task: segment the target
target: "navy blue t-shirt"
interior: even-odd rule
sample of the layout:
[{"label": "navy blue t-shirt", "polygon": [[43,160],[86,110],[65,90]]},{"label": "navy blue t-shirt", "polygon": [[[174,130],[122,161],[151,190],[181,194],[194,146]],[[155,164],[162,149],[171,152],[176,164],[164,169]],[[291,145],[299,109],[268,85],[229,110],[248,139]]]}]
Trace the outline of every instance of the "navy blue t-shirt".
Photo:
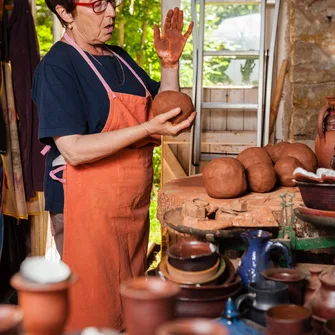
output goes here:
[{"label": "navy blue t-shirt", "polygon": [[[37,106],[39,117],[39,138],[42,143],[50,145],[51,148],[47,155],[46,164],[46,170],[44,182],[45,202],[45,209],[51,212],[63,213],[64,197],[62,184],[49,176],[49,172],[54,169],[52,165],[53,160],[60,155],[52,137],[80,134],[91,134],[101,132],[107,120],[109,109],[109,100],[106,90],[94,72],[75,48],[63,42],[57,42],[42,60],[36,70],[34,75],[32,93],[33,99]],[[113,91],[140,96],[145,96],[145,90],[141,84],[124,64],[120,65],[120,61],[114,56],[93,56],[86,53]],[[158,93],[160,84],[149,77],[122,48],[110,45],[110,49],[122,57],[135,71],[140,77],[153,97]],[[62,177],[61,171],[57,176]]]}]

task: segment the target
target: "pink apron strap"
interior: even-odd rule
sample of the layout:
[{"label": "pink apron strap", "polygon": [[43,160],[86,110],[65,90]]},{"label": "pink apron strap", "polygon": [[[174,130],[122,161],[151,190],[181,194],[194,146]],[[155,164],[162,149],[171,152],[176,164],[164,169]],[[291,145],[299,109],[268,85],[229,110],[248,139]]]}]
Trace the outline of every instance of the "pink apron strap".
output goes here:
[{"label": "pink apron strap", "polygon": [[128,68],[133,74],[142,85],[144,88],[147,94],[151,95],[146,86],[142,80],[131,66],[121,57],[116,53],[111,50],[107,47],[110,52],[112,52],[113,55],[119,59],[122,63],[128,67]]},{"label": "pink apron strap", "polygon": [[67,33],[64,33],[63,37],[64,37],[67,42],[68,42],[78,51],[95,73],[108,93],[111,93],[113,98],[116,98],[116,96],[107,83],[96,68],[92,62],[82,49],[71,39]]},{"label": "pink apron strap", "polygon": [[62,165],[64,166],[61,166],[51,171],[50,170],[49,176],[54,180],[58,181],[65,184],[66,180],[65,178],[60,178],[56,176],[57,173],[61,171],[65,170],[66,166]]},{"label": "pink apron strap", "polygon": [[50,145],[46,145],[42,150],[40,153],[44,156],[50,151],[51,147]]}]

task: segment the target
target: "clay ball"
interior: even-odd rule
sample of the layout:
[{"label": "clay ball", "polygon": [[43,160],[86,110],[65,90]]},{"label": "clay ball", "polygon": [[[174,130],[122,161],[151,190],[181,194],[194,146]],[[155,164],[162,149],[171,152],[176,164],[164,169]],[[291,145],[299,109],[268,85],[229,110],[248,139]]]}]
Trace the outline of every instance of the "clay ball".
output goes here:
[{"label": "clay ball", "polygon": [[154,99],[152,103],[152,111],[154,116],[160,115],[160,114],[168,112],[175,108],[180,107],[181,111],[179,115],[169,120],[173,124],[177,124],[187,119],[191,114],[195,110],[191,98],[186,94],[181,92],[173,91],[163,91],[158,93]]},{"label": "clay ball", "polygon": [[273,189],[276,184],[277,176],[276,178],[276,173],[274,169],[272,164],[256,163],[246,168],[246,172],[249,189],[254,192],[261,193],[269,192]]},{"label": "clay ball", "polygon": [[246,169],[252,165],[256,163],[268,164],[272,165],[272,162],[270,157],[266,150],[264,148],[256,147],[252,147],[244,150],[237,156],[237,159],[243,164]]},{"label": "clay ball", "polygon": [[283,157],[278,160],[275,165],[274,168],[276,172],[280,185],[288,187],[291,187],[296,185],[293,181],[293,173],[295,169],[299,167],[303,167],[302,163],[300,161],[293,157],[287,156],[289,157]]},{"label": "clay ball", "polygon": [[295,158],[302,163],[303,168],[308,171],[311,172],[315,173],[316,170],[318,166],[318,162],[316,156],[312,150],[305,144],[301,143],[293,143],[288,146],[285,147],[282,153],[280,158],[287,157],[293,157]]},{"label": "clay ball", "polygon": [[290,143],[288,142],[280,142],[274,145],[270,144],[269,144],[264,147],[267,151],[270,156],[273,163],[275,164],[280,158],[282,154],[286,147],[290,145]]},{"label": "clay ball", "polygon": [[245,173],[245,169],[242,163],[235,158],[225,157],[223,158],[218,158],[213,160],[204,167],[203,172],[203,179],[206,191],[209,196],[215,198],[223,199],[228,198],[232,198],[237,197],[241,195],[246,191],[247,187],[247,183]]}]

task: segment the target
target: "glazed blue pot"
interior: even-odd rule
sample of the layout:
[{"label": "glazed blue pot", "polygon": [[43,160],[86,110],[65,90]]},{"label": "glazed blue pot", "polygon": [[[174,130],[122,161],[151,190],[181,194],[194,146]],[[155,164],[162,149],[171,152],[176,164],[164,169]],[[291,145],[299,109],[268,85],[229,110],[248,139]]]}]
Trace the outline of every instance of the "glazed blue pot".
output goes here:
[{"label": "glazed blue pot", "polygon": [[241,236],[248,246],[241,259],[241,262],[237,271],[242,280],[243,285],[246,286],[250,283],[265,280],[261,274],[262,271],[274,267],[274,265],[270,257],[270,252],[274,249],[281,251],[284,256],[287,263],[287,268],[292,268],[292,259],[290,251],[285,245],[277,241],[271,241],[272,234],[269,232],[261,230],[252,230],[241,233]]}]

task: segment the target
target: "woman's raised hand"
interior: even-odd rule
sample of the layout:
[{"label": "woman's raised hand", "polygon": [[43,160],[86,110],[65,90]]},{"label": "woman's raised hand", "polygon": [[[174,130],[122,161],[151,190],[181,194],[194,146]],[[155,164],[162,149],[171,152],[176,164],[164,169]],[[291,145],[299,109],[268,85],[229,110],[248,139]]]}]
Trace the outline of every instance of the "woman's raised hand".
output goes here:
[{"label": "woman's raised hand", "polygon": [[194,23],[191,22],[185,34],[182,33],[184,24],[183,11],[176,7],[174,10],[169,10],[166,17],[161,37],[160,30],[158,26],[154,24],[154,43],[156,51],[158,55],[161,60],[161,65],[164,67],[174,67],[178,65],[179,59],[186,43],[186,42],[192,31]]},{"label": "woman's raised hand", "polygon": [[181,112],[180,108],[176,108],[170,111],[156,116],[149,121],[143,124],[147,131],[151,135],[166,135],[175,136],[179,135],[182,131],[187,131],[191,128],[195,118],[197,112],[194,112],[185,120],[177,124],[173,125],[169,120],[176,116]]}]

